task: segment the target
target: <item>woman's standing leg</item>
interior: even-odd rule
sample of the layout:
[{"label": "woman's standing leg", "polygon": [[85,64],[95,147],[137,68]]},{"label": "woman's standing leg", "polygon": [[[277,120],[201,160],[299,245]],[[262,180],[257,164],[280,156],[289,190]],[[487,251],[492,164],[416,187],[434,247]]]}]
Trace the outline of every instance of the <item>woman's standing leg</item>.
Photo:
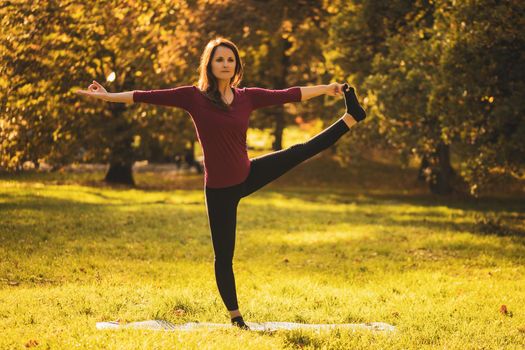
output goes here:
[{"label": "woman's standing leg", "polygon": [[[237,209],[243,184],[217,189],[205,188],[205,197],[212,242],[215,256],[214,261],[214,268],[217,286],[222,299],[234,321],[234,316],[239,316],[236,288],[233,267],[233,262],[236,234],[236,229]],[[245,323],[242,321],[241,326]]]},{"label": "woman's standing leg", "polygon": [[299,164],[326,149],[340,139],[346,133],[355,122],[350,115],[347,114],[341,118],[306,142],[293,145],[289,148],[251,159],[251,166],[249,175],[245,182],[245,191],[242,196],[245,197],[261,188],[279,177]]}]

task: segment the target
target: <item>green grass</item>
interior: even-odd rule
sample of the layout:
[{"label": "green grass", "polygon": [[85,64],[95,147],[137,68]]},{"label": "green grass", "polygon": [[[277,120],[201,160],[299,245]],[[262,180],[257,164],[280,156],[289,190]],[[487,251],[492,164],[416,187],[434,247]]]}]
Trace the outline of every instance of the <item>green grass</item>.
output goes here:
[{"label": "green grass", "polygon": [[[147,172],[136,174],[137,189],[111,188],[99,183],[104,173],[29,173],[0,177],[0,349],[25,349],[33,339],[44,349],[98,348],[102,349],[173,348],[196,349],[360,348],[367,349],[466,348],[475,349],[522,348],[525,343],[525,204],[522,196],[502,197],[487,196],[478,200],[433,197],[413,181],[415,169],[401,170],[394,164],[364,161],[342,168],[325,156],[306,162],[262,190],[241,201],[238,214],[238,228],[234,264],[240,308],[248,322],[281,321],[315,323],[340,323],[387,322],[398,327],[395,335],[359,331],[282,331],[270,334],[232,330],[202,330],[190,332],[104,331],[94,329],[96,322],[120,319],[127,322],[159,318],[175,323],[198,322],[230,322],[216,287],[213,271],[213,253],[207,223],[201,177],[197,175],[169,177]],[[507,305],[508,314],[499,312],[501,305]]]}]

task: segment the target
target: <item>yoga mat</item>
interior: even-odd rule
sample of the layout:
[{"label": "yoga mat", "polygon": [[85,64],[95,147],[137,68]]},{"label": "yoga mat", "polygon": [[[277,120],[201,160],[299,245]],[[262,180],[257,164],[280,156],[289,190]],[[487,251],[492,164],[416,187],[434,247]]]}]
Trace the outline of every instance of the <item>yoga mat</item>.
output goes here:
[{"label": "yoga mat", "polygon": [[[305,329],[312,329],[316,330],[341,328],[346,329],[361,329],[373,331],[383,331],[390,332],[395,331],[395,327],[389,324],[380,322],[376,322],[357,324],[307,324],[287,322],[266,322],[262,323],[244,322],[254,331],[271,331],[282,330]],[[176,330],[188,331],[205,328],[210,329],[230,328],[235,327],[230,324],[213,323],[205,322],[191,322],[184,324],[175,324],[162,320],[148,320],[144,321],[121,324],[115,321],[107,322],[97,322],[96,329],[124,329],[129,328],[134,329],[157,330],[175,331]]]}]

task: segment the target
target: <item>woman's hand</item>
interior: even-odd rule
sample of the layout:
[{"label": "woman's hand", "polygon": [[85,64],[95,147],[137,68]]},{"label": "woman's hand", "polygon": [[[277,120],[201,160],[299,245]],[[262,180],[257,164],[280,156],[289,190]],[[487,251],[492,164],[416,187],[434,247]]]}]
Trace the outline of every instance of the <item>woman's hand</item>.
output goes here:
[{"label": "woman's hand", "polygon": [[108,93],[104,87],[94,80],[93,79],[93,84],[91,84],[88,88],[88,90],[77,90],[76,93],[83,95],[89,96],[105,100],[107,98],[108,94]]},{"label": "woman's hand", "polygon": [[343,96],[343,93],[342,88],[344,84],[334,83],[330,83],[332,84],[327,85],[327,89],[325,93],[326,95],[333,96]]}]

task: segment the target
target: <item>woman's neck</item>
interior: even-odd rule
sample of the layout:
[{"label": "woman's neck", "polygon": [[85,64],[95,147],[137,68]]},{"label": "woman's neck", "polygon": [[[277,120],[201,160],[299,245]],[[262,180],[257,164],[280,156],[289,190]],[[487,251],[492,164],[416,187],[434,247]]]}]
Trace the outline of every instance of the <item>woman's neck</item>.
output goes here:
[{"label": "woman's neck", "polygon": [[229,87],[230,89],[230,85],[228,80],[218,80],[218,89],[223,96],[225,96],[228,92]]}]

